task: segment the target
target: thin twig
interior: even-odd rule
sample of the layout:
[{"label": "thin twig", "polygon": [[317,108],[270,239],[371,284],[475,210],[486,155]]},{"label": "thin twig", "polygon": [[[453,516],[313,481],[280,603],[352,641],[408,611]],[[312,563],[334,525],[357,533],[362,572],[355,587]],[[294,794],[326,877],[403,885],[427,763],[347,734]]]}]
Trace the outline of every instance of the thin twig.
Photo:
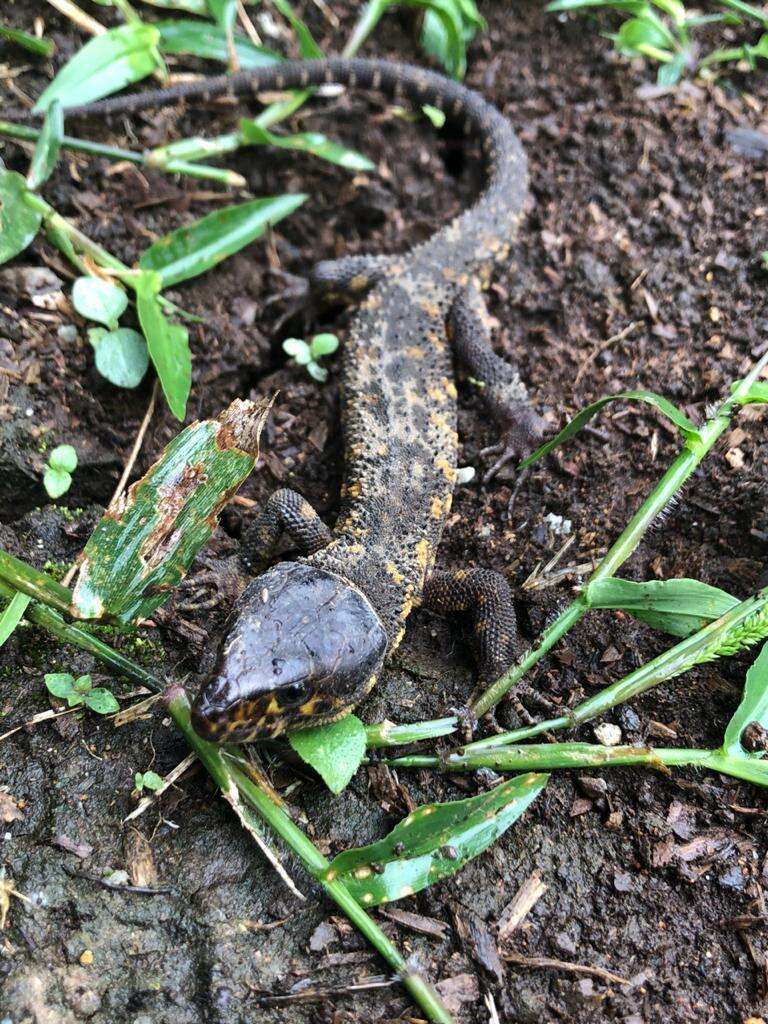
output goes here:
[{"label": "thin twig", "polygon": [[123,819],[125,823],[136,819],[146,810],[172,785],[188,770],[197,759],[196,753],[192,752],[170,772],[165,777],[161,786],[150,795],[142,798],[136,808],[127,816]]},{"label": "thin twig", "polygon": [[601,342],[596,344],[591,351],[584,359],[574,381],[574,387],[579,384],[583,376],[599,354],[600,354],[614,344],[625,339],[644,323],[641,321],[633,321],[622,330]]},{"label": "thin twig", "polygon": [[503,953],[502,957],[505,961],[533,969],[550,969],[592,975],[612,983],[623,985],[629,985],[631,981],[603,968],[589,965],[577,964],[553,958],[543,957],[529,957],[513,951]]},{"label": "thin twig", "polygon": [[242,0],[237,0],[237,11],[238,19],[246,34],[252,43],[256,46],[262,46],[262,41],[253,23],[248,14]]},{"label": "thin twig", "polygon": [[94,36],[104,34],[107,30],[102,24],[82,10],[71,0],[46,0],[49,4],[88,33]]}]

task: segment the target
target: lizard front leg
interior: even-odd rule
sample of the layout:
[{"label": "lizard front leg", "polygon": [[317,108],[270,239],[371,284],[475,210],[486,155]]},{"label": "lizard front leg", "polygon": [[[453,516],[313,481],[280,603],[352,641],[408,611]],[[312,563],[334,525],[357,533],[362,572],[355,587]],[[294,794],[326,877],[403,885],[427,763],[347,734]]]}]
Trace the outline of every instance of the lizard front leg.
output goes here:
[{"label": "lizard front leg", "polygon": [[321,302],[351,304],[360,301],[366,293],[386,276],[395,261],[393,257],[382,255],[355,255],[333,260],[324,260],[317,263],[309,274],[309,290],[314,299]]},{"label": "lizard front leg", "polygon": [[286,533],[303,554],[312,554],[328,544],[331,539],[331,531],[308,501],[295,491],[288,489],[280,489],[271,495],[243,537],[241,544],[240,561],[247,570],[251,571],[254,565],[269,558],[282,534]]},{"label": "lizard front leg", "polygon": [[502,429],[503,440],[496,450],[502,451],[501,456],[485,475],[484,482],[488,482],[508,461],[521,455],[539,442],[543,434],[544,422],[532,406],[527,389],[515,367],[498,356],[491,348],[489,318],[484,299],[477,288],[471,286],[456,297],[449,314],[447,328],[457,357],[482,387],[482,396],[491,413]]}]

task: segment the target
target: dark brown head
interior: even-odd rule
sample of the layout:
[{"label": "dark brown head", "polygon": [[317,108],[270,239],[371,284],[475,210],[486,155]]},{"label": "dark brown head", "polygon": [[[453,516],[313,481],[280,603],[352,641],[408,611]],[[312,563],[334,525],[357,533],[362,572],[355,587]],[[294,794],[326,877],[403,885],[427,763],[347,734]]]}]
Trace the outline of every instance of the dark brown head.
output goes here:
[{"label": "dark brown head", "polygon": [[388,640],[381,621],[366,597],[358,589],[334,574],[307,564],[281,562],[249,584],[234,610],[232,628],[224,640],[213,675],[200,690],[192,709],[192,723],[201,737],[217,742],[273,738],[286,731],[309,727],[336,717],[351,709],[367,692],[383,660]]}]

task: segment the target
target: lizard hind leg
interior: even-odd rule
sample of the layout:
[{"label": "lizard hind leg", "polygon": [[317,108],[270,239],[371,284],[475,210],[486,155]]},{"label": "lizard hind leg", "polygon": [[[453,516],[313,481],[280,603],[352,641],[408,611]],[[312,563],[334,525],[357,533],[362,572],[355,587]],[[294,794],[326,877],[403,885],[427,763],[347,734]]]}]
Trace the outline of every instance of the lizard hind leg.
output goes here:
[{"label": "lizard hind leg", "polygon": [[502,452],[501,456],[486,474],[483,482],[487,483],[508,461],[519,457],[538,443],[543,435],[544,423],[531,404],[527,389],[515,367],[497,355],[492,349],[488,314],[484,299],[477,288],[471,287],[458,294],[450,310],[447,327],[456,356],[474,378],[481,383],[484,402],[502,430],[502,443],[490,451]]},{"label": "lizard hind leg", "polygon": [[323,260],[315,265],[309,274],[309,290],[312,297],[318,302],[331,303],[352,304],[359,301],[378,283],[386,276],[394,261],[391,257],[378,255],[354,255],[332,260]]},{"label": "lizard hind leg", "polygon": [[250,571],[255,565],[268,559],[273,552],[281,535],[285,532],[304,555],[312,554],[328,544],[331,539],[331,531],[308,501],[295,491],[286,488],[274,492],[267,501],[243,536],[240,557],[241,563]]}]

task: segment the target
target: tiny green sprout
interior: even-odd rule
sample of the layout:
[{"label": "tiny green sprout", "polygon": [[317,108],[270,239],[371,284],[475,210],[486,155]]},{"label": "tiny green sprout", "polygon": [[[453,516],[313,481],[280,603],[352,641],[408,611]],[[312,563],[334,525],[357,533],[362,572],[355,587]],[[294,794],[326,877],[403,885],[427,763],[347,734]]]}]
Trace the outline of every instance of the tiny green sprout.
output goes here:
[{"label": "tiny green sprout", "polygon": [[113,694],[106,688],[94,687],[90,675],[81,675],[76,679],[69,673],[47,673],[44,678],[45,684],[50,694],[60,699],[65,700],[70,708],[81,706],[87,707],[98,714],[105,715],[114,713],[119,710],[119,705]]},{"label": "tiny green sprout", "polygon": [[308,344],[304,339],[292,338],[286,339],[283,343],[282,348],[293,360],[298,366],[305,366],[311,377],[321,383],[326,381],[328,377],[328,370],[319,364],[320,359],[335,352],[340,344],[337,336],[331,333],[321,333],[314,336]]},{"label": "tiny green sprout", "polygon": [[44,472],[43,483],[48,496],[55,500],[63,495],[70,488],[72,481],[72,475],[78,463],[77,454],[73,446],[66,444],[55,447],[50,453],[48,463]]},{"label": "tiny green sprout", "polygon": [[145,790],[156,792],[163,786],[163,778],[153,771],[150,770],[145,772],[136,772],[134,776],[134,781],[135,785],[134,792],[137,796]]}]

